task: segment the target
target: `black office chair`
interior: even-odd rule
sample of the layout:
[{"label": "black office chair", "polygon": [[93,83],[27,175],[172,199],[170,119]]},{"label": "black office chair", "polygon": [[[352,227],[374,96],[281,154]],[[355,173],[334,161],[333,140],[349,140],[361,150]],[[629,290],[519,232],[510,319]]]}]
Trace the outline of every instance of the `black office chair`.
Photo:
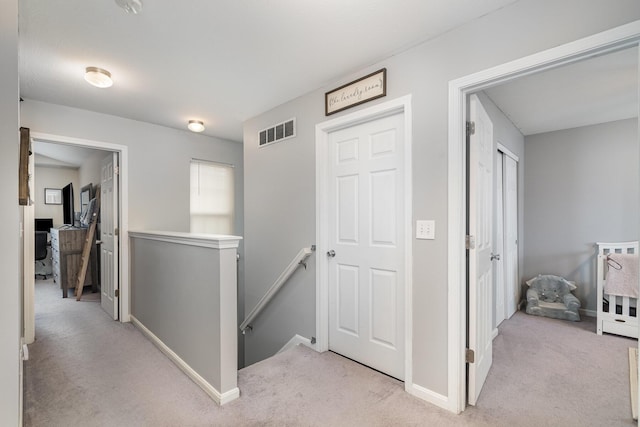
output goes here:
[{"label": "black office chair", "polygon": [[47,249],[47,231],[35,231],[35,250],[36,272],[36,276],[40,275],[47,279],[46,269],[47,265],[44,261],[47,257],[48,252]]}]

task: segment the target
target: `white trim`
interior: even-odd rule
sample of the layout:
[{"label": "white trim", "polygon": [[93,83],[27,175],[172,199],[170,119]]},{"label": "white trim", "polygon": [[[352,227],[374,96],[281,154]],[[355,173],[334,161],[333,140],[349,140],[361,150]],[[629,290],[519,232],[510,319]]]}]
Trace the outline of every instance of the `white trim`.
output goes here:
[{"label": "white trim", "polygon": [[635,21],[588,37],[457,79],[449,82],[448,145],[448,293],[448,359],[450,363],[448,367],[449,402],[454,412],[460,412],[465,409],[466,399],[466,369],[463,356],[466,344],[466,314],[467,316],[465,250],[464,242],[466,205],[465,196],[465,141],[464,124],[466,120],[466,98],[468,94],[526,75],[574,62],[590,56],[637,44],[640,39],[640,21]]},{"label": "white trim", "polygon": [[492,340],[494,340],[499,334],[499,330],[497,327],[493,329],[492,334]]},{"label": "white trim", "polygon": [[406,384],[405,387],[406,392],[416,397],[439,407],[451,410],[449,407],[449,401],[447,397],[441,394],[437,393],[422,386],[415,384]]},{"label": "white trim", "polygon": [[[347,127],[352,126],[396,113],[402,113],[404,118],[404,166],[405,221],[405,263],[404,267],[405,273],[405,390],[412,386],[412,369],[413,365],[412,356],[413,323],[412,308],[413,295],[412,286],[412,193],[412,111],[411,107],[412,95],[407,95],[380,104],[320,123],[316,125],[316,235],[317,253],[324,254],[328,249],[326,231],[328,219],[324,208],[328,199],[328,190],[326,183],[328,174],[327,163],[329,133]],[[329,307],[328,296],[327,260],[325,256],[318,256],[316,272],[316,350],[320,352],[328,350],[329,321],[328,316]]]},{"label": "white trim", "polygon": [[328,299],[328,290],[327,261],[325,256],[328,246],[328,241],[327,234],[323,232],[328,222],[328,215],[324,208],[328,200],[328,189],[326,184],[326,180],[328,175],[328,166],[325,160],[328,156],[328,149],[327,145],[328,137],[328,131],[323,129],[318,125],[316,125],[316,157],[316,242],[318,255],[316,261],[316,350],[320,352],[328,351],[329,347],[328,337],[329,335],[329,323],[328,314],[329,310]]},{"label": "white trim", "polygon": [[405,206],[405,267],[405,306],[405,391],[408,385],[413,385],[413,275],[413,231],[413,195],[412,148],[413,144],[412,139],[412,111],[411,94],[405,98],[403,107],[405,135],[404,157],[405,155],[404,164],[405,174],[404,178]]},{"label": "white trim", "polygon": [[239,390],[237,387],[224,393],[221,393],[200,375],[164,343],[152,332],[147,328],[133,315],[130,315],[131,323],[136,327],[163,353],[208,395],[219,405],[223,405],[239,397]]},{"label": "white trim", "polygon": [[129,214],[128,202],[129,198],[128,185],[129,176],[128,159],[128,147],[123,145],[100,141],[83,139],[36,132],[31,132],[31,139],[39,141],[59,144],[79,146],[115,152],[119,154],[120,167],[119,176],[119,191],[120,199],[119,204],[120,224],[119,228],[120,236],[120,248],[119,299],[119,322],[130,322],[130,297],[129,274],[129,242],[128,237],[129,221],[128,212]]},{"label": "white trim", "polygon": [[497,150],[501,152],[514,160],[518,163],[519,163],[519,157],[501,143],[497,141]]},{"label": "white trim", "polygon": [[[24,321],[23,330],[23,337],[26,344],[32,344],[35,339],[35,266],[33,261],[35,257],[35,243],[33,238],[24,238],[24,236],[33,236],[35,232],[34,217],[35,219],[35,204],[30,201],[28,205],[23,207],[21,221],[21,233],[23,237],[23,317]],[[29,175],[29,185],[30,191],[35,191],[34,180],[35,161],[33,156],[29,156],[29,163],[28,167]]]},{"label": "white trim", "polygon": [[203,234],[183,232],[159,231],[129,231],[129,237],[150,240],[160,241],[170,243],[210,248],[215,249],[230,249],[237,248],[242,237],[238,236],[224,235]]},{"label": "white trim", "polygon": [[281,353],[295,347],[299,345],[303,345],[312,349],[316,351],[316,345],[311,343],[311,340],[296,334],[277,352],[277,354]]},{"label": "white trim", "polygon": [[[448,264],[448,317],[447,321],[448,329],[448,406],[454,413],[459,413],[464,410],[466,402],[466,376],[464,352],[466,347],[466,269],[465,258],[466,209],[465,192],[466,169],[465,164],[466,160],[464,140],[465,136],[465,115],[461,118],[456,115],[449,119],[448,168]],[[449,88],[449,116],[454,112],[466,112],[466,100],[464,94],[450,83]]]}]

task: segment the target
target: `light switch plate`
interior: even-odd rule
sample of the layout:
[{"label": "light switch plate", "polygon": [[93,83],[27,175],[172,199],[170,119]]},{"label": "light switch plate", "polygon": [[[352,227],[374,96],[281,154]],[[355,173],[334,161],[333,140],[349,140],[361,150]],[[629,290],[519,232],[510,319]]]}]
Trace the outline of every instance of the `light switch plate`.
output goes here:
[{"label": "light switch plate", "polygon": [[416,239],[426,239],[431,240],[435,239],[435,220],[417,220],[416,223]]}]

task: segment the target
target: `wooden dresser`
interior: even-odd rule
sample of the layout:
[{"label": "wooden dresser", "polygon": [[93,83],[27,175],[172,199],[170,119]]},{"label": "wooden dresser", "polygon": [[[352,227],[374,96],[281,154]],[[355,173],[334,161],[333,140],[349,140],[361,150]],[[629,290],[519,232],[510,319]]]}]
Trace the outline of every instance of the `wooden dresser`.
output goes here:
[{"label": "wooden dresser", "polygon": [[[79,271],[81,267],[81,257],[83,245],[86,237],[87,228],[54,228],[50,229],[51,240],[53,277],[55,282],[59,284],[62,291],[63,298],[67,298],[68,288],[75,288]],[[93,293],[97,291],[97,253],[94,240],[84,286],[91,285]]]}]

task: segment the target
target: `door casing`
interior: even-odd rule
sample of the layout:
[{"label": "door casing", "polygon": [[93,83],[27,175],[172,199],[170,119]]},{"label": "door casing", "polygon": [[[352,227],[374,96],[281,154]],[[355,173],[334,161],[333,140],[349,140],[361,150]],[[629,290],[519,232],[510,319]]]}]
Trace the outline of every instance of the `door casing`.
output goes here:
[{"label": "door casing", "polygon": [[449,393],[443,406],[453,412],[460,413],[466,408],[466,375],[465,354],[467,330],[466,270],[465,241],[467,207],[466,198],[466,155],[465,150],[467,111],[467,95],[527,75],[575,62],[588,57],[613,51],[626,47],[637,46],[640,40],[640,21],[635,21],[609,30],[466,76],[449,82],[448,131],[448,271],[448,364],[448,387]]},{"label": "door casing", "polygon": [[328,140],[330,132],[393,114],[402,113],[404,118],[404,174],[405,186],[404,190],[405,218],[403,218],[405,239],[405,342],[405,391],[415,394],[412,382],[412,244],[412,171],[411,167],[412,127],[411,94],[345,115],[316,125],[316,242],[318,255],[316,273],[316,340],[315,349],[320,352],[329,351],[329,320],[328,263],[325,255],[328,250],[328,220],[325,208],[328,198],[328,171],[327,167],[328,157]]},{"label": "door casing", "polygon": [[[130,307],[129,266],[128,216],[128,146],[99,141],[35,132],[30,133],[32,141],[38,141],[96,149],[115,152],[119,154],[120,165],[119,169],[120,173],[119,178],[120,204],[119,208],[120,222],[119,232],[120,236],[120,271],[118,276],[120,293],[120,322],[130,322]],[[32,310],[24,309],[24,319],[25,325],[35,325],[35,316],[33,308],[35,288],[25,283],[25,304],[28,300]]]}]

